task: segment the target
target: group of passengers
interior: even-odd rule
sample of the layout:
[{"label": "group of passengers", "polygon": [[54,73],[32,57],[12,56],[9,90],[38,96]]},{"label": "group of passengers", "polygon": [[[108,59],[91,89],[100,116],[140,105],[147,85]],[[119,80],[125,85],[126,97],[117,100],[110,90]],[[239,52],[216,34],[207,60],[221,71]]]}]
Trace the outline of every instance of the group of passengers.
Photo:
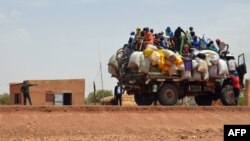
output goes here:
[{"label": "group of passengers", "polygon": [[194,31],[192,26],[188,29],[190,30],[185,31],[180,27],[179,27],[173,32],[170,27],[166,27],[165,33],[163,32],[158,33],[154,33],[154,30],[147,27],[141,29],[139,26],[134,33],[134,31],[131,32],[130,37],[128,43],[132,46],[137,50],[144,50],[147,45],[149,44],[154,45],[158,48],[162,48],[171,50],[175,52],[177,52],[181,55],[185,56],[188,55],[192,55],[193,50],[204,50],[204,49],[213,51],[218,52],[221,57],[225,56],[229,51],[228,50],[229,46],[225,43],[219,39],[216,39],[217,48],[214,44],[214,40],[208,39],[205,34],[201,37],[197,36]]}]

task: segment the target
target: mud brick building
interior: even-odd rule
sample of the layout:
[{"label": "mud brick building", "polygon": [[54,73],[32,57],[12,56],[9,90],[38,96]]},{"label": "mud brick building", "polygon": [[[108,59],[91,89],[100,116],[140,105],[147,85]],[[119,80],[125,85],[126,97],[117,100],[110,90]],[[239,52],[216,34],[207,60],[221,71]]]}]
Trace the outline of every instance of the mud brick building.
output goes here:
[{"label": "mud brick building", "polygon": [[[32,101],[32,105],[84,105],[85,85],[85,80],[83,79],[69,79],[65,80],[28,80],[29,83],[38,85],[29,87],[30,96]],[[23,105],[24,100],[21,91],[21,83],[10,83],[10,92],[11,104],[14,105]]]}]

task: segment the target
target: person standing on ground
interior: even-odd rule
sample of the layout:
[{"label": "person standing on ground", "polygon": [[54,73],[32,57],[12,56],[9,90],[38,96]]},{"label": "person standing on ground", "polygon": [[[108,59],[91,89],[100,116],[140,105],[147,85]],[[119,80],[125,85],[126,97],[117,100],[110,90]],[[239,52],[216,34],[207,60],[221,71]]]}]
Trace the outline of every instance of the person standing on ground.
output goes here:
[{"label": "person standing on ground", "polygon": [[32,86],[38,85],[36,84],[29,84],[29,82],[27,81],[23,81],[21,88],[21,92],[23,93],[24,103],[25,106],[26,104],[26,102],[27,98],[30,104],[31,105],[32,105],[31,98],[29,92],[29,87]]},{"label": "person standing on ground", "polygon": [[240,82],[239,77],[237,71],[234,71],[232,75],[231,76],[232,85],[235,97],[235,103],[237,106],[238,102],[238,101],[240,93]]},{"label": "person standing on ground", "polygon": [[117,82],[117,86],[116,84],[114,91],[115,98],[117,105],[122,105],[122,99],[123,89],[119,82]]}]

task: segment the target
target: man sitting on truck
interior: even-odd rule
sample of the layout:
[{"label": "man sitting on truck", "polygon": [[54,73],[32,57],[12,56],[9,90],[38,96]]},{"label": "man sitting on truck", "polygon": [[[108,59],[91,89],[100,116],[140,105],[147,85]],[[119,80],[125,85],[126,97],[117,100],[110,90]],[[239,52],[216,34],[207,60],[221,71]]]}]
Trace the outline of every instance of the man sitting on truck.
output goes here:
[{"label": "man sitting on truck", "polygon": [[218,52],[217,48],[215,46],[213,41],[210,41],[207,45],[206,49],[208,50],[212,50],[213,51]]},{"label": "man sitting on truck", "polygon": [[152,32],[151,33],[148,27],[146,27],[145,30],[144,38],[145,42],[145,47],[148,43],[149,44],[153,45],[154,41],[154,38]]},{"label": "man sitting on truck", "polygon": [[219,54],[222,58],[226,57],[224,56],[230,52],[228,50],[229,46],[229,45],[224,42],[220,41],[220,39],[216,39],[216,43],[219,49]]}]

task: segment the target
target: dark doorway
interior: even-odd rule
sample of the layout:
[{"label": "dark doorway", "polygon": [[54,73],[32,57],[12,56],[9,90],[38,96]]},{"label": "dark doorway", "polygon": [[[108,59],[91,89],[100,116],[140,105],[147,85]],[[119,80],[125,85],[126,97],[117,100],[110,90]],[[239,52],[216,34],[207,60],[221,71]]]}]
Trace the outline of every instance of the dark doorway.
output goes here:
[{"label": "dark doorway", "polygon": [[72,105],[72,93],[64,93],[63,96],[63,105]]},{"label": "dark doorway", "polygon": [[15,94],[14,95],[14,104],[21,104],[21,94],[19,93]]}]

